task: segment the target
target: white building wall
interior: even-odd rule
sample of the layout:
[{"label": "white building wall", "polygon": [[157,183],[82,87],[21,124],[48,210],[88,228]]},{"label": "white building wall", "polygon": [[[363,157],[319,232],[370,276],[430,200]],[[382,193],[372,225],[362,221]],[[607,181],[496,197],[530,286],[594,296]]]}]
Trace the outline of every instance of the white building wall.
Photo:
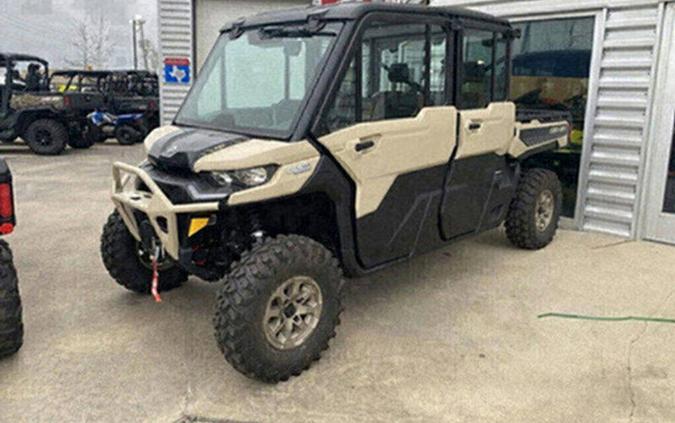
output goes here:
[{"label": "white building wall", "polygon": [[663,13],[663,2],[656,0],[569,0],[562,2],[555,0],[431,0],[432,5],[450,5],[463,6],[510,19],[539,19],[547,17],[574,14],[596,14],[596,35],[589,93],[576,218],[579,228],[635,238],[637,232],[644,168],[646,145],[649,139],[649,125],[658,49]]},{"label": "white building wall", "polygon": [[[193,58],[192,25],[192,0],[159,0],[159,32],[160,60],[162,64],[165,58]],[[185,96],[189,90],[189,85],[167,84],[163,83],[163,74],[160,72],[161,90],[160,88],[161,119],[164,124],[171,121],[177,112]]]}]

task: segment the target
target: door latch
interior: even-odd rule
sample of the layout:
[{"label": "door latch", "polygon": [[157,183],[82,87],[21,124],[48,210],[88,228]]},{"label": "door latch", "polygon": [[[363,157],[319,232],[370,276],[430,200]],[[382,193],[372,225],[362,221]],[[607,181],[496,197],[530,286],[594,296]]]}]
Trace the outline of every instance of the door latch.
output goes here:
[{"label": "door latch", "polygon": [[376,143],[372,140],[367,140],[357,143],[355,146],[355,151],[358,152],[362,152],[370,149],[374,147]]}]

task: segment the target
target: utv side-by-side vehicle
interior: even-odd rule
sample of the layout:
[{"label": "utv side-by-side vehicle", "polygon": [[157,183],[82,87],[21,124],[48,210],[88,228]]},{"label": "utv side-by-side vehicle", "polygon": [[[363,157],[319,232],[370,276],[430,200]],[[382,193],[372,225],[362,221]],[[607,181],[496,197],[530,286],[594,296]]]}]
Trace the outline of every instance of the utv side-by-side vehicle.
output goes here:
[{"label": "utv side-by-side vehicle", "polygon": [[[17,274],[14,266],[12,253],[6,241],[0,239],[0,359],[18,351],[22,345],[23,339],[22,309],[18,286]],[[11,173],[5,161],[0,158],[0,236],[4,236],[12,233],[16,223],[15,219],[12,180]]]},{"label": "utv side-by-side vehicle", "polygon": [[[159,125],[159,83],[156,73],[146,71],[124,70],[67,70],[53,73],[50,80],[52,88],[58,92],[71,93],[75,92],[84,93],[97,93],[102,97],[102,101],[95,110],[87,110],[87,123],[83,127],[82,141],[91,145],[96,142],[102,142],[112,136],[116,138],[120,144],[129,145],[139,142],[153,129]],[[115,125],[100,121],[97,117],[103,115],[116,122]]]},{"label": "utv side-by-side vehicle", "polygon": [[113,169],[115,210],[102,231],[102,260],[114,280],[130,290],[145,294],[177,288],[190,274],[208,281],[222,281],[214,319],[216,341],[228,361],[241,373],[266,382],[283,381],[306,370],[328,345],[341,318],[344,278],[363,275],[505,223],[507,236],[517,247],[534,250],[547,246],[556,234],[561,206],[560,183],[553,172],[528,166],[529,157],[568,144],[569,125],[564,114],[521,110],[508,101],[511,41],[517,34],[507,21],[457,8],[353,3],[336,6],[307,8],[258,15],[227,24],[172,125],[155,130],[146,138],[147,159],[138,166],[116,163]]},{"label": "utv side-by-side vehicle", "polygon": [[62,153],[68,144],[74,148],[89,148],[92,144],[84,138],[87,113],[103,105],[103,98],[98,92],[59,92],[50,89],[49,63],[38,57],[26,55],[0,53],[0,141],[12,144],[18,137],[22,138],[34,153],[41,155],[56,155]]}]

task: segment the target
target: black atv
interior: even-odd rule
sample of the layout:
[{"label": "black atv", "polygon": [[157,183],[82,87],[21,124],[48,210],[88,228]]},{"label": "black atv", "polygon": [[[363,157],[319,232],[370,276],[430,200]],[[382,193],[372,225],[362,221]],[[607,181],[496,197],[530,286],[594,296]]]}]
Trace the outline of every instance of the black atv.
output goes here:
[{"label": "black atv", "polygon": [[[6,240],[0,240],[0,358],[13,354],[21,348],[23,341],[22,309],[18,286],[17,274],[14,266],[12,252]],[[11,172],[5,161],[0,158],[0,235],[7,235],[13,232],[16,223],[14,213],[14,204]]]},{"label": "black atv", "polygon": [[4,143],[12,143],[21,136],[34,153],[41,155],[57,155],[63,152],[68,145],[74,148],[90,148],[93,144],[85,137],[86,119],[87,113],[103,106],[103,96],[94,90],[87,92],[63,90],[52,90],[49,75],[49,63],[38,57],[26,55],[0,53],[0,139]]}]

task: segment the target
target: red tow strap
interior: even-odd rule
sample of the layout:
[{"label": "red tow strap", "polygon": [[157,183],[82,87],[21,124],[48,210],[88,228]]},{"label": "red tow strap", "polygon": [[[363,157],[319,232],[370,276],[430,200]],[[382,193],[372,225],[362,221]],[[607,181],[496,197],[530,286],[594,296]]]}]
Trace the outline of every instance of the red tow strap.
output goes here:
[{"label": "red tow strap", "polygon": [[152,279],[151,292],[154,299],[156,303],[162,302],[158,289],[159,280],[158,261],[156,255],[152,257]]}]

